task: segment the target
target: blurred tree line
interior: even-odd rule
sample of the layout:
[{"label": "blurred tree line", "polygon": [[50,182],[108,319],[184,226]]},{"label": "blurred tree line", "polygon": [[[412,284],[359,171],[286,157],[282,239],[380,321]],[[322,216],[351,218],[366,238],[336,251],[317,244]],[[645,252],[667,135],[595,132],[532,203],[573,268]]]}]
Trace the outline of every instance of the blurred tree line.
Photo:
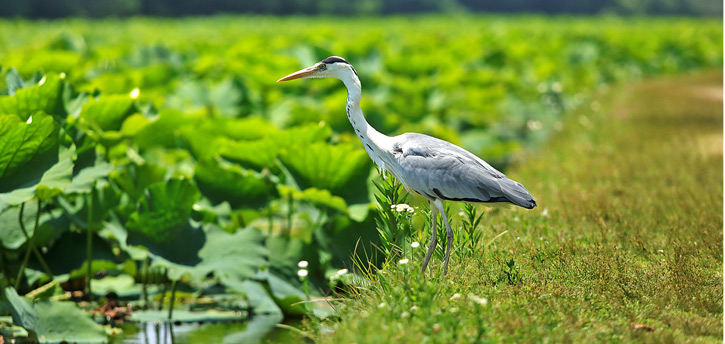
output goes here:
[{"label": "blurred tree line", "polygon": [[128,16],[133,15],[168,16],[204,15],[222,13],[247,13],[281,15],[304,14],[361,15],[376,15],[431,12],[517,12],[559,14],[588,14],[611,13],[627,15],[675,15],[722,16],[723,2],[719,0],[559,0],[553,1],[531,0],[352,0],[345,1],[331,0],[271,0],[255,1],[233,0],[64,0],[4,0],[0,10],[0,17],[55,18],[71,16],[84,17]]}]

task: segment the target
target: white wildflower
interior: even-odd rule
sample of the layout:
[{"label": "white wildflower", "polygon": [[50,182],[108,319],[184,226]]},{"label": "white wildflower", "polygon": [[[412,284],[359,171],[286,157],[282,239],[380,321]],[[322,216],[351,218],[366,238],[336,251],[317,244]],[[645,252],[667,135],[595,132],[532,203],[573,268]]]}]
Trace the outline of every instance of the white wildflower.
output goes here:
[{"label": "white wildflower", "polygon": [[407,204],[403,203],[395,205],[391,205],[391,209],[395,209],[398,212],[406,212],[413,213],[415,210]]},{"label": "white wildflower", "polygon": [[413,305],[410,309],[410,312],[414,312],[418,310],[419,309],[418,307],[414,305],[414,307]]},{"label": "white wildflower", "polygon": [[545,208],[541,213],[542,216],[544,217],[548,217],[549,215],[548,208]]},{"label": "white wildflower", "polygon": [[452,295],[449,300],[452,300],[450,301],[458,299],[461,297],[460,293],[456,293]]},{"label": "white wildflower", "polygon": [[298,267],[301,268],[306,268],[308,265],[308,261],[304,260],[302,260],[298,262]]},{"label": "white wildflower", "polygon": [[410,314],[410,313],[406,311],[403,311],[400,315],[401,318],[406,318],[411,315]]},{"label": "white wildflower", "polygon": [[379,304],[378,307],[379,308],[385,308],[387,306],[385,302],[383,302]]},{"label": "white wildflower", "polygon": [[536,120],[528,120],[526,124],[527,128],[532,131],[537,131],[541,129],[542,128],[542,124],[540,121]]},{"label": "white wildflower", "polygon": [[308,270],[304,269],[299,269],[297,273],[298,276],[302,278],[306,277],[308,274]]},{"label": "white wildflower", "polygon": [[140,89],[138,88],[134,88],[129,94],[132,99],[136,99],[138,98],[140,93]]},{"label": "white wildflower", "polygon": [[560,83],[558,82],[554,82],[551,86],[552,91],[557,92],[555,93],[560,93],[562,91],[562,87]]},{"label": "white wildflower", "polygon": [[410,261],[406,258],[402,259],[397,262],[400,264],[406,264]]},{"label": "white wildflower", "polygon": [[418,248],[420,245],[420,243],[415,241],[411,243],[411,247],[414,248]]},{"label": "white wildflower", "polygon": [[469,299],[478,304],[483,306],[487,304],[487,299],[475,295],[471,293],[469,293],[468,296]]},{"label": "white wildflower", "polygon": [[348,273],[348,269],[344,268],[342,269],[341,269],[337,271],[337,275],[344,275]]}]

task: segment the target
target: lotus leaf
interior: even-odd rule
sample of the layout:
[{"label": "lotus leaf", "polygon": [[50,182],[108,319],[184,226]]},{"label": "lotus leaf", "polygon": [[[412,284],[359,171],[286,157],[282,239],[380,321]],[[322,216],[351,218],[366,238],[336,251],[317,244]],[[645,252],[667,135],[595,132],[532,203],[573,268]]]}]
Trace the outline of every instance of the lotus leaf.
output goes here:
[{"label": "lotus leaf", "polygon": [[14,94],[9,96],[0,96],[0,114],[13,114],[18,116],[22,121],[26,121],[32,116],[39,112],[61,117],[65,115],[61,97],[62,85],[60,77],[55,74],[46,74],[38,83],[34,85],[19,89],[16,89]]},{"label": "lotus leaf", "polygon": [[197,188],[190,180],[182,178],[175,178],[152,184],[146,189],[145,196],[138,201],[138,210],[131,214],[126,224],[128,230],[127,245],[145,245],[151,253],[173,262],[186,265],[193,265],[199,262],[198,253],[205,241],[205,235],[201,229],[190,224],[190,215],[193,205],[200,196]]},{"label": "lotus leaf", "polygon": [[242,281],[254,275],[260,267],[266,263],[267,250],[262,243],[262,234],[254,228],[246,228],[231,235],[214,225],[205,226],[206,240],[204,246],[199,252],[200,262],[193,266],[188,266],[176,264],[169,264],[169,276],[173,279],[177,279],[184,275],[188,275],[197,280],[201,280],[211,272],[224,283]]},{"label": "lotus leaf", "polygon": [[36,301],[31,304],[19,296],[13,288],[5,288],[5,295],[11,306],[12,315],[14,324],[21,326],[31,331],[33,336],[41,343],[75,342],[90,343],[103,343],[107,341],[105,330],[91,319],[88,315],[78,308],[74,302],[59,302],[47,300]]},{"label": "lotus leaf", "polygon": [[106,95],[98,98],[92,98],[87,101],[80,112],[80,117],[84,119],[92,129],[99,132],[116,131],[120,131],[123,123],[126,118],[136,111],[134,105],[135,100],[128,95]]},{"label": "lotus leaf", "polygon": [[273,182],[271,176],[267,176],[250,170],[246,170],[236,165],[226,162],[222,159],[200,161],[195,169],[195,173],[194,178],[203,194],[214,204],[227,201],[235,208],[244,205],[244,206],[259,207],[264,206],[269,198],[274,195],[275,191]]}]

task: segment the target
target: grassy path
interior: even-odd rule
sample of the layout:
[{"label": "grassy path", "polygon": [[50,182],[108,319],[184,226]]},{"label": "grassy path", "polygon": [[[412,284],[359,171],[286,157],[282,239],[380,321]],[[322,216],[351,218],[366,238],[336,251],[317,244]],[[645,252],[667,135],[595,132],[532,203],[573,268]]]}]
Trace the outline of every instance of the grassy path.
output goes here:
[{"label": "grassy path", "polygon": [[[532,153],[509,175],[527,185],[539,204],[534,211],[498,209],[488,210],[483,221],[484,240],[474,251],[457,242],[448,277],[439,278],[440,257],[433,260],[433,273],[423,277],[418,271],[425,248],[409,249],[410,263],[389,268],[376,276],[371,286],[361,290],[362,296],[339,305],[342,321],[323,324],[333,330],[317,336],[319,341],[333,343],[565,342],[721,342],[723,333],[723,212],[723,127],[721,71],[706,74],[652,81],[613,90],[588,109],[572,115],[560,134],[543,149]],[[506,230],[510,231],[490,244],[491,238]]]}]

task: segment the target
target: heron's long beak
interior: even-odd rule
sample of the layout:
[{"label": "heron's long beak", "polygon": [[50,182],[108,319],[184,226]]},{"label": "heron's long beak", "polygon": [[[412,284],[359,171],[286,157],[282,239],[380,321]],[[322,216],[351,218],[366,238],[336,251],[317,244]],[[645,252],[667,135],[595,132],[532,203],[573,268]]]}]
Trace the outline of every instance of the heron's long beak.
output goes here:
[{"label": "heron's long beak", "polygon": [[277,82],[284,81],[295,80],[293,79],[303,78],[311,75],[318,71],[319,69],[317,65],[316,65],[301,70],[288,75],[284,77],[277,80]]}]

